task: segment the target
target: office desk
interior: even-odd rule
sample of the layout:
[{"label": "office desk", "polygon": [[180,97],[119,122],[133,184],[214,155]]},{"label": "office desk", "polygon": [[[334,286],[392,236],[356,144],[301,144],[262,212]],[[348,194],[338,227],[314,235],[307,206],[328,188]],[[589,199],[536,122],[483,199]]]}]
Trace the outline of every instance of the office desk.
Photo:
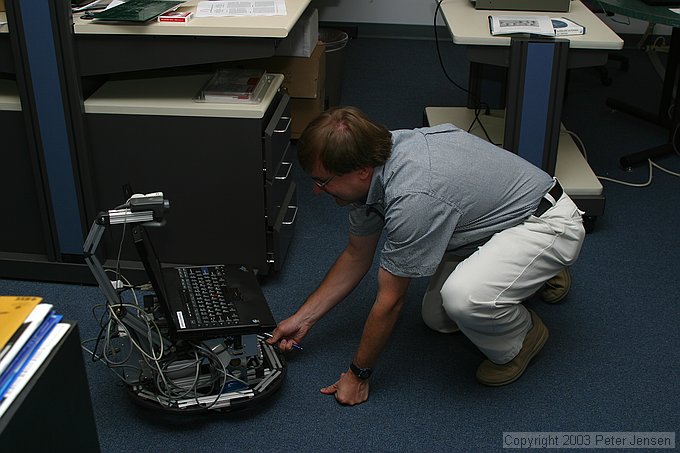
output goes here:
[{"label": "office desk", "polygon": [[678,109],[674,109],[673,118],[668,114],[669,110],[674,101],[674,91],[677,85],[677,69],[680,62],[680,15],[675,13],[664,7],[648,5],[639,0],[597,0],[605,12],[620,14],[653,23],[673,26],[669,53],[664,76],[664,80],[658,109],[656,113],[649,112],[620,100],[609,98],[605,103],[612,108],[622,111],[670,129],[669,137],[666,144],[624,156],[620,159],[621,167],[628,168],[645,161],[650,158],[658,157],[673,152],[674,134],[680,121],[680,115]]},{"label": "office desk", "polygon": [[[200,264],[211,263],[245,265],[263,275],[280,270],[294,229],[297,210],[296,187],[290,174],[294,156],[290,150],[290,114],[288,96],[278,92],[284,76],[276,74],[261,102],[254,105],[198,103],[191,100],[212,74],[203,74],[107,82],[84,102],[88,153],[92,163],[90,173],[95,186],[91,196],[102,209],[121,203],[121,186],[129,183],[136,192],[162,190],[171,203],[164,228],[149,229],[159,256],[164,263]],[[140,259],[129,240],[119,253],[118,233],[105,238],[103,250],[113,266],[116,255],[131,263]]]},{"label": "office desk", "polygon": [[[289,182],[291,160],[285,157],[290,138],[288,97],[277,92],[282,79],[258,106],[239,108],[207,103],[197,104],[191,99],[206,78],[181,75],[183,71],[172,69],[145,88],[140,88],[148,79],[135,80],[135,74],[125,75],[123,80],[110,80],[84,100],[84,130],[81,175],[88,186],[87,197],[92,209],[86,212],[91,220],[96,212],[116,204],[122,183],[130,182],[134,191],[164,190],[173,205],[168,225],[158,232],[159,253],[166,263],[197,264],[212,262],[247,265],[264,275],[281,268],[295,220],[295,185]],[[149,23],[143,26],[94,23],[77,17],[73,19],[73,34],[78,72],[82,80],[99,79],[95,75],[203,64],[273,56],[279,39],[285,38],[308,6],[310,0],[286,0],[287,16],[193,18],[188,24]],[[183,135],[163,134],[163,130],[184,131]],[[111,131],[128,131],[126,140]],[[135,131],[141,127],[146,133],[144,137],[136,137]],[[196,10],[192,3],[181,10]],[[107,257],[114,257],[110,242]],[[89,54],[96,49],[97,58]]]},{"label": "office desk", "polygon": [[[160,23],[152,21],[143,25],[131,24],[132,25],[107,23],[81,19],[78,13],[74,13],[73,26],[74,34],[97,34],[173,36],[218,36],[241,37],[274,38],[285,38],[301,16],[309,4],[310,0],[286,0],[287,15],[270,16],[234,17],[193,17],[187,24]],[[177,11],[195,11],[198,1],[190,0],[180,6]]]},{"label": "office desk", "polygon": [[587,33],[583,35],[560,37],[569,40],[571,49],[612,50],[618,50],[622,48],[623,44],[622,40],[582,3],[577,0],[572,1],[570,12],[563,13],[557,12],[553,13],[522,11],[504,11],[476,10],[470,1],[460,0],[444,0],[441,5],[442,13],[456,45],[506,47],[510,45],[511,37],[507,36],[492,36],[489,31],[488,15],[508,15],[527,16],[548,15],[552,17],[566,17],[586,27]]},{"label": "office desk", "polygon": [[[143,25],[120,25],[95,23],[73,16],[69,2],[30,2],[18,0],[6,0],[8,21],[12,39],[7,39],[6,26],[0,27],[0,72],[12,72],[3,56],[13,54],[16,46],[20,58],[14,60],[20,93],[28,93],[23,111],[31,118],[36,130],[30,131],[37,141],[35,154],[41,160],[35,165],[46,178],[45,190],[48,218],[44,223],[49,232],[47,257],[19,257],[0,253],[0,277],[70,282],[93,282],[92,277],[82,258],[82,244],[92,221],[100,210],[113,207],[99,205],[92,147],[87,132],[84,103],[97,89],[112,78],[131,78],[145,76],[142,71],[164,71],[170,73],[198,65],[273,56],[279,41],[288,34],[312,0],[286,0],[287,16],[255,17],[196,18],[186,24],[162,24],[154,22]],[[269,116],[284,116],[285,112],[274,109],[258,122],[264,125],[258,144],[261,150],[268,144],[265,134],[269,129]],[[123,196],[122,188],[109,188],[120,191],[119,203]],[[8,41],[19,45],[10,46]]]},{"label": "office desk", "polygon": [[[469,60],[474,63],[508,67],[507,99],[504,122],[500,129],[503,134],[503,146],[553,174],[558,170],[558,144],[567,142],[567,148],[572,149],[568,139],[562,134],[560,121],[567,69],[600,65],[606,63],[607,51],[622,49],[623,41],[579,1],[573,1],[570,12],[549,14],[555,16],[564,16],[586,27],[587,33],[583,35],[562,37],[558,39],[517,39],[506,36],[492,36],[489,31],[488,16],[493,14],[542,15],[547,13],[476,10],[469,0],[444,0],[441,5],[442,13],[453,38],[454,44],[465,45]],[[587,216],[598,216],[603,212],[604,204],[601,185],[590,171],[585,178],[559,176],[566,180],[563,185],[568,193],[578,199],[579,206],[585,211]],[[467,129],[474,118],[466,107],[452,107],[447,111],[440,108],[428,107],[425,112],[428,123],[433,124],[447,121],[447,117],[460,127]],[[580,165],[561,165],[561,170],[585,168]],[[584,157],[570,154],[569,161]],[[473,91],[473,97],[480,96]]]},{"label": "office desk", "polygon": [[[74,14],[72,27],[78,56],[79,73],[83,75],[108,74],[135,70],[172,67],[237,60],[268,57],[273,55],[278,41],[286,37],[312,0],[286,0],[287,16],[225,17],[194,18],[185,24],[151,22],[144,25],[122,25],[85,20]],[[189,1],[178,10],[195,11],[195,1]]]}]

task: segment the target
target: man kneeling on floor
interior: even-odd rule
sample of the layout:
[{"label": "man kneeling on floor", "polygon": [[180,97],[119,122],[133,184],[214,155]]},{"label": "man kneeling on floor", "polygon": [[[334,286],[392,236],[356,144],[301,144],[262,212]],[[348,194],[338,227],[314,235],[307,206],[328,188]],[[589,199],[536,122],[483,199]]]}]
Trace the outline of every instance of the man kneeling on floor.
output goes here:
[{"label": "man kneeling on floor", "polygon": [[351,205],[348,243],[321,283],[296,312],[277,326],[270,341],[286,352],[303,339],[313,325],[357,286],[370,268],[383,230],[387,236],[380,253],[377,295],[364,326],[361,340],[348,368],[333,385],[320,390],[348,406],[368,400],[370,374],[390,336],[402,306],[411,278],[432,276],[421,307],[424,323],[438,332],[462,331],[487,357],[477,369],[476,379],[484,385],[501,386],[517,380],[548,339],[548,330],[536,313],[521,303],[539,291],[546,302],[558,302],[567,294],[570,284],[569,266],[577,259],[585,234],[580,211],[555,179],[518,156],[474,136],[450,124],[412,130],[389,130],[371,120],[356,108],[342,106],[323,113],[308,126],[297,143],[299,164],[311,176],[315,192],[331,195],[339,206]]}]

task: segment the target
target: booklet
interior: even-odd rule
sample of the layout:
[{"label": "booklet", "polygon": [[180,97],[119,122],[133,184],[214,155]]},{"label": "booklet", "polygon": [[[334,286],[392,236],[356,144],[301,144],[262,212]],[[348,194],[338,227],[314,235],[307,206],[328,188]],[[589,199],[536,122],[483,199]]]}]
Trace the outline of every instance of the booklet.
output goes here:
[{"label": "booklet", "polygon": [[186,0],[128,0],[127,2],[114,5],[113,1],[108,8],[103,11],[90,14],[89,16],[97,21],[128,22],[136,22],[140,23],[149,21],[168,11],[175,9]]},{"label": "booklet", "polygon": [[491,35],[528,34],[547,36],[555,36],[578,35],[585,33],[585,27],[569,19],[563,17],[551,18],[548,16],[515,16],[504,15],[502,16],[489,16],[489,23]]}]

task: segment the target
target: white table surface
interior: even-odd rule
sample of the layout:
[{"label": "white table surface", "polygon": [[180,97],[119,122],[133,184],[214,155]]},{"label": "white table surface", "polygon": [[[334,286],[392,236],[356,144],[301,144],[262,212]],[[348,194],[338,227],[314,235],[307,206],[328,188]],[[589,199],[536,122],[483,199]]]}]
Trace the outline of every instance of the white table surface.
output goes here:
[{"label": "white table surface", "polygon": [[623,40],[582,3],[578,0],[572,0],[570,12],[540,12],[510,11],[476,10],[470,0],[443,0],[441,6],[442,14],[452,35],[454,44],[471,45],[500,46],[510,46],[511,37],[507,36],[492,36],[489,30],[488,15],[504,15],[521,16],[544,15],[552,17],[566,17],[580,24],[586,28],[586,33],[582,35],[558,37],[570,40],[570,49],[581,49],[620,50],[623,46]]},{"label": "white table surface", "polygon": [[[82,13],[74,13],[74,33],[79,34],[119,34],[180,36],[184,35],[195,36],[255,37],[272,38],[282,38],[286,37],[312,0],[285,0],[287,15],[283,16],[224,17],[212,17],[198,18],[194,17],[187,23],[160,23],[156,21],[150,21],[144,24],[123,24],[103,23],[90,20],[81,19]],[[179,11],[195,11],[198,0],[189,0],[177,10]]]}]

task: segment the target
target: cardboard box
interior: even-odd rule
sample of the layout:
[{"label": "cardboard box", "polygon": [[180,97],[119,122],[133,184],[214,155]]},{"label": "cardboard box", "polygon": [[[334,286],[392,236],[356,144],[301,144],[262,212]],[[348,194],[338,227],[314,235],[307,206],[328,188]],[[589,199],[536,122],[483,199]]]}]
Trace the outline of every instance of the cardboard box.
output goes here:
[{"label": "cardboard box", "polygon": [[304,13],[297,22],[286,38],[280,41],[275,51],[275,56],[287,56],[310,57],[319,39],[318,14],[317,9],[313,9]]},{"label": "cardboard box", "polygon": [[269,73],[278,73],[284,75],[283,89],[293,98],[315,98],[318,96],[320,89],[325,83],[325,68],[326,64],[325,51],[325,47],[323,43],[318,42],[313,51],[310,57],[285,57],[275,56],[270,58],[262,59],[244,60],[227,65],[232,67],[263,68]]},{"label": "cardboard box", "polygon": [[308,124],[325,110],[325,90],[322,84],[316,98],[291,98],[291,139],[298,139]]}]

